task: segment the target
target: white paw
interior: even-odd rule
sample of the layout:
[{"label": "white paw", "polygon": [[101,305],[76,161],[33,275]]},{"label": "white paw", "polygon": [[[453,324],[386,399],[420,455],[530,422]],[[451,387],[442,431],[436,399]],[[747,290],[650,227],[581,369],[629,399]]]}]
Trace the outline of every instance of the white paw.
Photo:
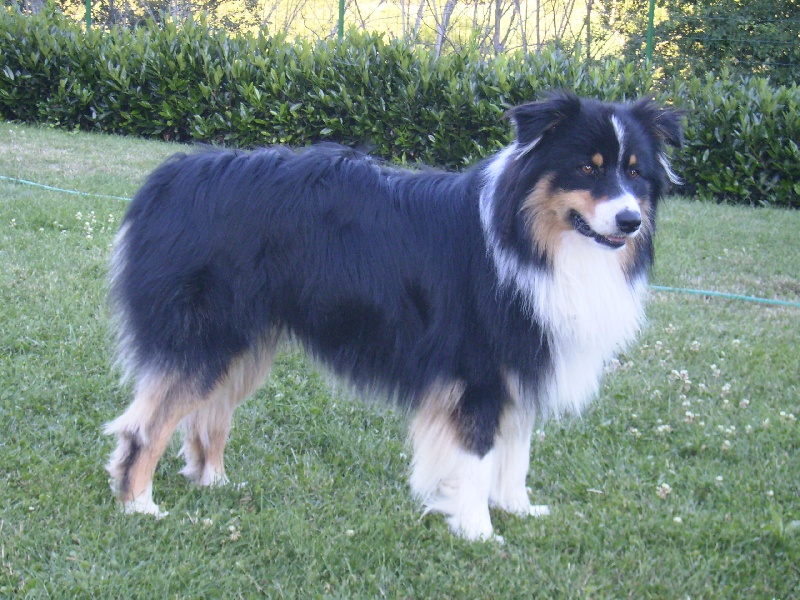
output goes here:
[{"label": "white paw", "polygon": [[122,509],[125,515],[136,514],[146,514],[154,516],[157,520],[166,517],[169,513],[160,509],[158,505],[153,502],[152,499],[143,495],[125,503],[122,503]]},{"label": "white paw", "polygon": [[550,509],[548,505],[534,505],[530,504],[528,508],[528,516],[539,517],[546,516],[550,515]]},{"label": "white paw", "polygon": [[518,488],[513,492],[509,492],[490,499],[490,506],[495,509],[499,510],[522,517],[526,517],[530,516],[539,517],[549,515],[550,511],[548,505],[534,505],[530,503],[529,496],[531,492],[530,488]]},{"label": "white paw", "polygon": [[196,482],[196,486],[207,487],[219,487],[227,485],[230,481],[223,471],[222,473],[211,469],[205,469],[201,477]]},{"label": "white paw", "polygon": [[494,535],[492,524],[487,509],[485,517],[482,515],[473,515],[472,518],[465,518],[454,515],[448,516],[446,520],[452,532],[456,535],[470,541],[489,541],[499,537]]}]

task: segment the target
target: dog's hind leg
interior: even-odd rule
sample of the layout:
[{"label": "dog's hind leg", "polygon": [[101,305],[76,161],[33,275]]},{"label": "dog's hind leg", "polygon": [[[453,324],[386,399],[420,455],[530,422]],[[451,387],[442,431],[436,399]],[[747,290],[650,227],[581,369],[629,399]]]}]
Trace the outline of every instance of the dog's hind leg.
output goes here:
[{"label": "dog's hind leg", "polygon": [[228,481],[224,466],[224,451],[231,425],[231,420],[235,408],[261,385],[268,375],[274,357],[275,343],[269,343],[234,360],[225,376],[210,394],[209,399],[184,418],[180,425],[184,435],[183,444],[180,453],[186,461],[186,466],[181,470],[182,474],[199,486],[223,485]]},{"label": "dog's hind leg", "polygon": [[180,420],[204,399],[190,391],[189,386],[180,384],[174,376],[149,373],[139,378],[134,400],[122,415],[105,426],[104,433],[116,435],[118,443],[106,467],[112,477],[112,487],[126,513],[146,513],[161,517],[166,516],[152,500],[152,481],[156,466]]}]

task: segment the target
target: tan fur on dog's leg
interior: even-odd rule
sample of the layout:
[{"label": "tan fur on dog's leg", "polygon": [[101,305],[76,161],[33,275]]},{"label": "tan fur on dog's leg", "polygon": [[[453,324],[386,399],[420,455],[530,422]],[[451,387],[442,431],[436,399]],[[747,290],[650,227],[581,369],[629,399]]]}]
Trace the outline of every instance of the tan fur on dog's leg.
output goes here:
[{"label": "tan fur on dog's leg", "polygon": [[117,435],[118,444],[111,456],[107,468],[113,479],[112,487],[125,512],[151,514],[159,518],[167,515],[154,502],[152,496],[152,479],[156,466],[180,420],[202,400],[190,393],[181,390],[171,377],[148,375],[140,379],[134,401],[122,415],[105,426],[104,433]]},{"label": "tan fur on dog's leg", "polygon": [[235,408],[259,387],[267,377],[273,361],[276,340],[273,336],[268,344],[253,352],[243,355],[233,363],[226,376],[211,393],[208,401],[185,418],[180,425],[184,435],[184,441],[180,453],[186,459],[186,466],[181,470],[182,474],[199,486],[223,485],[228,482],[224,466],[224,451],[231,425],[231,420]]}]

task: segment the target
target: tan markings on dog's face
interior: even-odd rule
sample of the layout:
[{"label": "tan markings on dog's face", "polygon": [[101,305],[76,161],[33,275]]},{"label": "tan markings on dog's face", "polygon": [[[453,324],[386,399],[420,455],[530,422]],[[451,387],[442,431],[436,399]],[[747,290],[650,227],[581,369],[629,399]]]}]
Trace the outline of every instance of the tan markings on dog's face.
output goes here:
[{"label": "tan markings on dog's face", "polygon": [[598,152],[593,155],[591,159],[592,163],[599,168],[603,167],[604,161],[604,159],[602,154]]},{"label": "tan markings on dog's face", "polygon": [[520,210],[523,214],[530,231],[533,244],[538,251],[546,256],[550,263],[558,251],[563,233],[572,229],[568,217],[571,210],[576,210],[588,220],[592,220],[594,216],[595,202],[588,191],[580,190],[565,192],[553,191],[550,178],[544,177],[534,188],[524,202]]},{"label": "tan markings on dog's face", "polygon": [[[562,233],[573,230],[568,218],[571,210],[575,210],[591,225],[595,220],[596,209],[605,199],[596,199],[586,190],[564,191],[553,191],[550,178],[545,177],[538,183],[522,205],[521,210],[528,226],[534,248],[544,255],[551,264],[562,243]],[[653,234],[653,224],[649,211],[649,201],[637,198],[642,217],[642,223],[637,236],[629,238],[625,246],[617,251],[621,267],[628,273],[634,267],[636,254]]]},{"label": "tan markings on dog's face", "polygon": [[634,166],[638,163],[636,155],[632,154],[631,155],[629,161],[629,167],[633,167]]}]

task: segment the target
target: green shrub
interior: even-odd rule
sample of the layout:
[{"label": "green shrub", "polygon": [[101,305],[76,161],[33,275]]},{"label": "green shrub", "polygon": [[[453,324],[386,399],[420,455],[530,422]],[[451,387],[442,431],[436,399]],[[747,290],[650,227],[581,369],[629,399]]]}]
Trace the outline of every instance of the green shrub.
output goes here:
[{"label": "green shrub", "polygon": [[677,166],[689,191],[703,197],[755,205],[770,204],[800,208],[800,87],[771,86],[768,80],[759,78],[737,80],[724,71],[718,77],[711,73],[704,79],[695,78],[675,85],[674,96],[677,103],[688,111],[685,134],[686,142]]},{"label": "green shrub", "polygon": [[122,29],[84,32],[81,25],[53,11],[28,17],[8,8],[0,16],[0,50],[5,58],[0,77],[0,113],[4,118],[175,140],[223,143],[244,147],[277,143],[301,146],[321,139],[371,146],[376,154],[399,160],[455,167],[487,155],[508,141],[510,127],[501,118],[508,107],[537,97],[544,88],[565,87],[586,94],[620,99],[633,96],[653,83],[645,74],[616,62],[587,67],[554,49],[526,57],[519,55],[486,60],[474,47],[439,58],[401,40],[386,41],[382,35],[350,30],[343,41],[288,41],[282,37],[236,36],[210,31],[201,20],[154,25],[130,31]]},{"label": "green shrub", "polygon": [[799,206],[798,88],[773,88],[765,80],[727,81],[725,76],[658,86],[650,70],[615,59],[589,64],[551,48],[526,56],[520,53],[488,59],[473,46],[439,58],[402,40],[387,41],[382,35],[350,30],[342,41],[289,41],[282,37],[232,36],[208,28],[202,21],[155,23],[134,30],[84,31],[82,25],[52,10],[29,17],[10,7],[0,10],[0,116],[7,119],[48,123],[60,126],[174,140],[219,143],[242,147],[272,144],[306,145],[322,139],[369,147],[376,155],[407,162],[421,162],[454,168],[490,154],[509,141],[510,127],[501,117],[508,107],[540,97],[543,90],[561,88],[614,101],[648,94],[688,109],[686,148],[675,161],[692,194],[730,201]]}]

